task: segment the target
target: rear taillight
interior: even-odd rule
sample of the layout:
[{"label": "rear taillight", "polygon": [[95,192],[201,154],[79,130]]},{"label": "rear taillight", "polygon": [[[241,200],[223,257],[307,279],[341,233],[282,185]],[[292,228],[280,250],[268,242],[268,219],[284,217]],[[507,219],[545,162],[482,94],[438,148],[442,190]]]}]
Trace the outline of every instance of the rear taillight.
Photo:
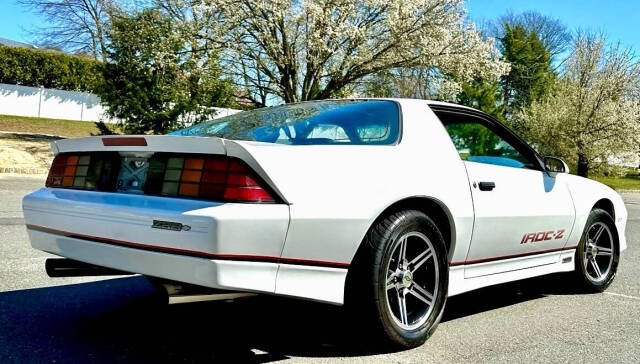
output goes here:
[{"label": "rear taillight", "polygon": [[256,177],[243,162],[235,160],[230,160],[228,170],[226,181],[226,187],[224,195],[224,200],[241,201],[264,202],[274,202],[274,199],[270,193],[262,187],[260,183]]},{"label": "rear taillight", "polygon": [[60,187],[81,188],[85,188],[87,175],[89,170],[89,166],[91,159],[90,155],[57,155],[54,159],[45,184],[48,187]]},{"label": "rear taillight", "polygon": [[[188,156],[164,153],[158,153],[147,160],[148,164],[146,176],[140,177],[144,182],[142,189],[143,194],[175,197],[179,197],[219,201],[246,202],[275,202],[274,196],[254,171],[241,160],[222,156],[201,157],[197,155]],[[118,171],[122,169],[124,161],[117,153],[93,153],[79,155],[73,154],[56,156],[51,167],[46,183],[46,187],[94,190],[109,192],[120,191],[121,182]]]},{"label": "rear taillight", "polygon": [[180,197],[201,198],[209,200],[247,202],[275,202],[273,196],[263,186],[260,180],[250,168],[240,160],[217,157],[202,158],[186,157],[169,157],[166,162],[166,167],[159,195]]}]

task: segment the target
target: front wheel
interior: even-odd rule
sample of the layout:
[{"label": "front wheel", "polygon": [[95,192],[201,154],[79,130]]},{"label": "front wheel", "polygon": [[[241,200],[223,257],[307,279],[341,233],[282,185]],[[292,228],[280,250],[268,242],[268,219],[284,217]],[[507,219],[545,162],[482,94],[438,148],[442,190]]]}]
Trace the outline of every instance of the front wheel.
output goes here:
[{"label": "front wheel", "polygon": [[445,242],[436,224],[425,213],[411,210],[391,214],[374,225],[363,242],[348,278],[345,303],[352,314],[361,316],[361,321],[374,329],[369,332],[388,343],[402,347],[414,347],[422,344],[434,331],[441,318],[447,295],[448,273]]},{"label": "front wheel", "polygon": [[576,265],[576,278],[581,285],[588,290],[598,292],[604,291],[612,282],[616,275],[619,259],[619,251],[618,238],[613,219],[606,211],[599,209],[594,209],[588,217],[586,227],[577,249],[575,265]]}]

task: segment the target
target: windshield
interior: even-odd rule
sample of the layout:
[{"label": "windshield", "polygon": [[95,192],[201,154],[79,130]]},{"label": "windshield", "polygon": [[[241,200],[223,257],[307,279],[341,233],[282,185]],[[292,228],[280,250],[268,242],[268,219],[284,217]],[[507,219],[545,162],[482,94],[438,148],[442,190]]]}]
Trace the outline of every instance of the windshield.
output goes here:
[{"label": "windshield", "polygon": [[338,144],[392,144],[398,139],[399,127],[399,109],[395,102],[378,100],[373,101],[355,100],[336,100],[299,103],[259,109],[243,112],[193,126],[170,133],[174,135],[191,136],[211,136],[229,139],[255,141],[296,145]]}]

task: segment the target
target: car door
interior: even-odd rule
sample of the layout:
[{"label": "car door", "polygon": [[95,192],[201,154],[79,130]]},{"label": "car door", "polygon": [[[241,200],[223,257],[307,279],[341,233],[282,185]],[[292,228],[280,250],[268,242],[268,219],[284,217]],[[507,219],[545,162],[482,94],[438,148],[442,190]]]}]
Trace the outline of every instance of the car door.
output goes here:
[{"label": "car door", "polygon": [[445,113],[438,114],[465,164],[472,193],[475,219],[470,247],[465,262],[465,277],[469,278],[555,263],[560,259],[554,252],[561,251],[574,223],[575,213],[572,199],[565,183],[545,171],[536,152],[502,125],[483,115],[463,112]]}]

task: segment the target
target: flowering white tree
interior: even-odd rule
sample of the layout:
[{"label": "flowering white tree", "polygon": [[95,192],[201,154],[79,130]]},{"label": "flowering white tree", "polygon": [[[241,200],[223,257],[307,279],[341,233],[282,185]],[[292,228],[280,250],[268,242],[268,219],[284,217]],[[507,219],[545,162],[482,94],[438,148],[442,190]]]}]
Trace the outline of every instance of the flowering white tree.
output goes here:
[{"label": "flowering white tree", "polygon": [[559,155],[570,159],[571,164],[577,167],[577,173],[582,176],[588,176],[589,170],[627,153],[637,153],[640,137],[640,65],[634,57],[632,51],[615,45],[607,47],[603,36],[591,34],[579,34],[576,38],[572,54],[566,62],[566,69],[551,95],[542,101],[532,103],[531,107],[519,115],[521,125],[542,153]]},{"label": "flowering white tree", "polygon": [[161,6],[177,14],[191,13],[184,23],[189,23],[191,19],[210,19],[206,30],[194,29],[194,34],[215,41],[223,49],[226,72],[259,104],[264,104],[269,96],[274,95],[286,102],[327,98],[339,94],[347,87],[369,75],[388,70],[409,67],[431,69],[437,69],[438,73],[447,76],[447,88],[456,91],[457,84],[477,77],[494,78],[506,72],[509,66],[499,60],[492,41],[484,39],[471,23],[465,20],[464,0],[265,0],[261,1],[239,0],[158,0]]}]

